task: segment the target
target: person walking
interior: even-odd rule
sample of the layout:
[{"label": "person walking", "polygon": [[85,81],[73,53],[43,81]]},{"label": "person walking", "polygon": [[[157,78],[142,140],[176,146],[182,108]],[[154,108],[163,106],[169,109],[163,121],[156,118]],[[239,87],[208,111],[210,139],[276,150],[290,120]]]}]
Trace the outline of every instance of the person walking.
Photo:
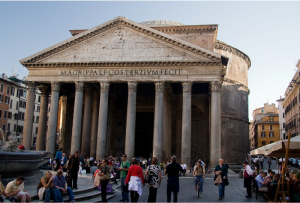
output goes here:
[{"label": "person walking", "polygon": [[[109,182],[109,180],[102,180],[100,181],[101,187],[101,192],[102,198],[102,202],[107,202],[107,198],[106,200],[107,191],[106,193],[107,186]],[[110,169],[109,168],[109,163],[108,159],[104,159],[102,165],[100,176],[104,176],[105,174],[109,173]]]},{"label": "person walking", "polygon": [[61,153],[62,149],[61,147],[57,152],[55,158],[56,162],[56,166],[54,170],[55,171],[57,171],[61,165],[62,155],[62,151]]},{"label": "person walking", "polygon": [[205,169],[202,165],[200,161],[198,161],[194,171],[193,174],[193,175],[195,178],[195,189],[197,189],[197,180],[199,180],[200,187],[199,188],[200,194],[204,193],[203,192],[203,184],[205,176]]},{"label": "person walking", "polygon": [[127,175],[125,184],[128,184],[128,190],[131,191],[131,202],[137,202],[139,198],[142,194],[142,183],[144,187],[145,185],[144,178],[142,169],[139,165],[139,161],[138,159],[134,159],[133,164],[129,169],[128,171],[128,175]]},{"label": "person walking", "polygon": [[146,178],[147,176],[151,178],[149,178],[147,186],[149,187],[149,191],[148,202],[156,202],[157,192],[157,190],[160,185],[162,177],[161,168],[162,167],[158,166],[158,159],[155,157],[153,157],[152,160],[151,165],[148,166],[146,171],[145,174]]},{"label": "person walking", "polygon": [[221,199],[225,197],[225,182],[227,178],[228,169],[226,165],[224,165],[224,161],[223,159],[219,159],[219,166],[218,164],[215,168],[215,173],[214,171],[215,175],[217,171],[218,172],[221,173],[222,183],[218,186],[219,188],[219,200],[223,200]]},{"label": "person walking", "polygon": [[251,167],[247,161],[244,161],[243,164],[245,168],[244,175],[244,186],[247,190],[247,193],[246,198],[252,198],[251,185],[252,177],[254,173]]},{"label": "person walking", "polygon": [[270,156],[268,159],[268,164],[270,170],[271,168],[272,161]]},{"label": "person walking", "polygon": [[122,162],[120,166],[121,167],[116,169],[122,172],[120,172],[121,187],[122,195],[122,199],[118,201],[125,202],[129,202],[129,195],[128,190],[125,190],[125,183],[128,172],[130,165],[129,161],[127,160],[127,156],[128,155],[124,154],[122,156]]},{"label": "person walking", "polygon": [[173,162],[167,166],[166,171],[165,173],[168,175],[167,186],[167,202],[171,202],[171,194],[173,191],[174,201],[175,202],[177,202],[177,195],[179,191],[179,172],[183,173],[183,171],[182,167],[178,164],[176,162],[176,157],[174,154],[171,158],[171,162]]},{"label": "person walking", "polygon": [[[71,177],[70,181],[69,182],[69,186],[73,189],[78,189],[77,186],[78,173],[79,169],[80,161],[78,154],[79,156],[79,152],[77,150],[74,155],[70,158],[68,165],[68,169],[67,172],[70,173]],[[72,183],[73,181],[73,185]]]}]

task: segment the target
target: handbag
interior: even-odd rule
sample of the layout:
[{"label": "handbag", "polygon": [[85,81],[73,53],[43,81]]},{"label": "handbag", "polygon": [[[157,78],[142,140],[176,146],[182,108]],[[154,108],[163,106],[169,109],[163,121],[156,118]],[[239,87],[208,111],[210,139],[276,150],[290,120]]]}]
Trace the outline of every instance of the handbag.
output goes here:
[{"label": "handbag", "polygon": [[107,173],[102,176],[100,176],[100,182],[105,181],[109,181],[110,180],[109,169],[107,169]]},{"label": "handbag", "polygon": [[98,187],[100,184],[100,176],[98,173],[95,177],[94,182],[94,186]]},{"label": "handbag", "polygon": [[229,184],[229,182],[227,178],[224,180],[225,187],[226,186],[230,185]]},{"label": "handbag", "polygon": [[145,175],[145,179],[144,182],[146,183],[150,183],[152,179],[152,175]]},{"label": "handbag", "polygon": [[67,173],[65,177],[65,179],[67,183],[70,182],[71,178],[71,174],[69,173]]}]

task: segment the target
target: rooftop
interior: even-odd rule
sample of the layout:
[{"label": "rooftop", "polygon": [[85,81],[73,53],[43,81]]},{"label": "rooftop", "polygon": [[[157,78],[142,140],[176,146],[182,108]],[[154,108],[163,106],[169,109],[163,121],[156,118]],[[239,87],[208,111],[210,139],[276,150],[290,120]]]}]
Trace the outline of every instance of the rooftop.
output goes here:
[{"label": "rooftop", "polygon": [[141,24],[145,26],[152,27],[156,27],[171,26],[180,26],[184,25],[184,24],[172,21],[164,20],[152,20],[148,21],[145,21],[138,24]]}]

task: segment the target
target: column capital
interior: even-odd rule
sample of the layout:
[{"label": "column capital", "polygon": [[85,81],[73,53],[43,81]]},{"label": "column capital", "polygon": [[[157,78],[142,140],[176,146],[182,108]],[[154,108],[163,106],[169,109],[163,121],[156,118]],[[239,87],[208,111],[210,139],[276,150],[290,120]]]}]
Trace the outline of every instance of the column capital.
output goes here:
[{"label": "column capital", "polygon": [[38,85],[38,88],[41,92],[42,96],[43,95],[49,94],[48,87],[44,85],[40,85],[39,87]]},{"label": "column capital", "polygon": [[61,83],[59,82],[53,81],[55,82],[51,82],[51,91],[54,91],[59,92],[60,91]]},{"label": "column capital", "polygon": [[182,82],[183,93],[191,93],[192,89],[192,87],[193,83],[191,82]]},{"label": "column capital", "polygon": [[222,85],[220,81],[214,81],[210,83],[210,88],[211,92],[220,92]]},{"label": "column capital", "polygon": [[34,81],[26,81],[25,84],[27,85],[27,89],[30,91],[35,91],[36,89],[36,82]]},{"label": "column capital", "polygon": [[100,100],[100,96],[99,92],[95,91],[93,93],[93,100],[95,101],[99,101]]},{"label": "column capital", "polygon": [[136,92],[137,88],[137,82],[135,81],[129,81],[128,84],[128,91],[131,92]]},{"label": "column capital", "polygon": [[101,92],[109,92],[110,83],[108,82],[100,82]]},{"label": "column capital", "polygon": [[75,84],[75,88],[76,92],[83,92],[84,88],[84,83],[80,81],[76,81]]},{"label": "column capital", "polygon": [[164,92],[165,83],[160,81],[161,82],[155,82],[155,86],[156,92]]},{"label": "column capital", "polygon": [[86,85],[85,88],[85,94],[89,96],[92,96],[93,94],[93,87],[89,86],[91,85]]},{"label": "column capital", "polygon": [[67,97],[68,96],[64,95],[62,96],[61,97],[61,101],[63,102],[67,102]]}]

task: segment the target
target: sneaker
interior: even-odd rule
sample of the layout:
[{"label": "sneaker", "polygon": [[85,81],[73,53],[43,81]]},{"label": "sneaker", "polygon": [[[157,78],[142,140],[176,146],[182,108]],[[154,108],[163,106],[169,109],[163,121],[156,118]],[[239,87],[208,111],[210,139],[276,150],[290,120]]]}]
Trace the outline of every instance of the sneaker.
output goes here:
[{"label": "sneaker", "polygon": [[219,197],[219,200],[222,200],[222,197]]},{"label": "sneaker", "polygon": [[126,202],[125,201],[124,199],[122,199],[118,201],[122,202]]},{"label": "sneaker", "polygon": [[68,202],[74,203],[77,201],[74,200],[72,200]]}]

